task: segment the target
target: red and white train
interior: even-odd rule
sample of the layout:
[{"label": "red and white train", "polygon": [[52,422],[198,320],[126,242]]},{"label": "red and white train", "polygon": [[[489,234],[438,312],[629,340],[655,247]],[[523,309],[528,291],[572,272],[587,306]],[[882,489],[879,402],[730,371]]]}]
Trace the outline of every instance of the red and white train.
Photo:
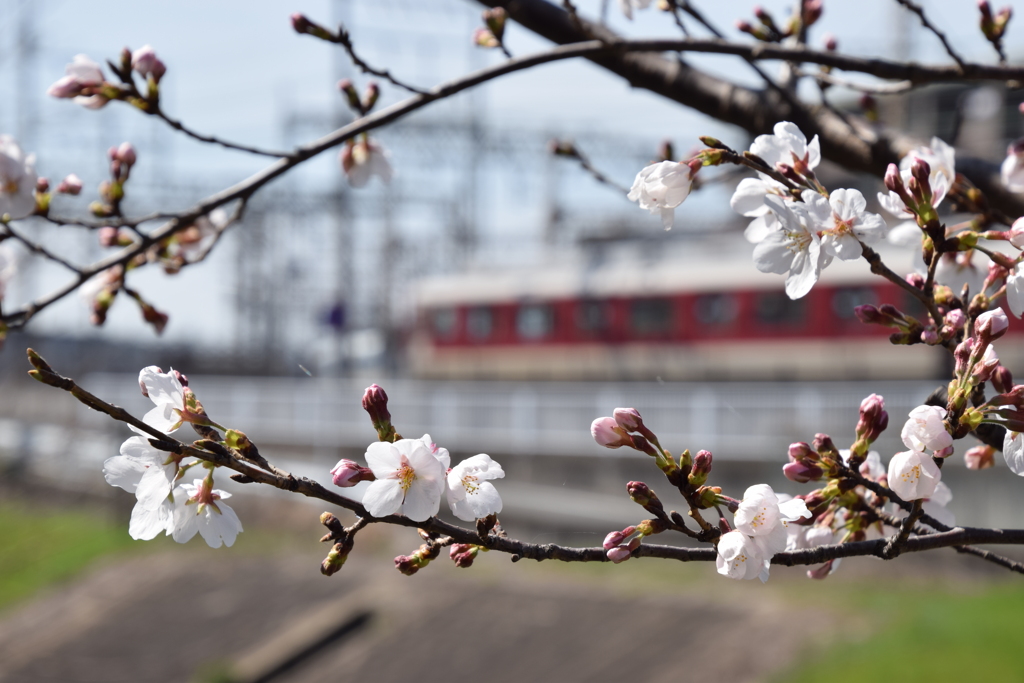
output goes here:
[{"label": "red and white train", "polygon": [[[711,241],[697,241],[672,247],[616,246],[600,261],[581,254],[556,260],[544,267],[515,270],[484,270],[422,280],[417,287],[417,323],[407,346],[409,369],[417,377],[456,379],[646,380],[912,379],[948,376],[949,353],[939,348],[894,346],[887,340],[893,329],[861,323],[852,311],[856,305],[889,303],[923,319],[920,303],[899,287],[870,273],[866,261],[833,261],[807,296],[794,302],[785,296],[782,276],[758,272],[751,261],[751,246],[737,236]],[[1003,362],[1012,369],[1024,366],[1024,328],[1014,320],[1008,338],[997,345]],[[896,273],[912,272],[917,250],[889,248],[879,252]]]}]

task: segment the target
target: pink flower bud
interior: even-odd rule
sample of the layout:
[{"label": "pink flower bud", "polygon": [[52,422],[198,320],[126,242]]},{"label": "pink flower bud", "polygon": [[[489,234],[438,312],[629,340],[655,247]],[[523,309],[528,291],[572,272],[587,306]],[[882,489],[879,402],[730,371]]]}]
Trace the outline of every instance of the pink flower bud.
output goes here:
[{"label": "pink flower bud", "polygon": [[1002,394],[1010,392],[1014,389],[1013,378],[1010,370],[1003,365],[999,365],[992,374],[990,379],[996,391]]},{"label": "pink flower bud", "polygon": [[636,526],[630,526],[620,531],[613,531],[606,535],[603,544],[604,549],[609,550],[623,543],[628,537],[633,535],[636,531]]},{"label": "pink flower bud", "polygon": [[939,344],[940,338],[936,330],[932,327],[929,327],[921,331],[920,337],[922,342],[928,345],[933,345]]},{"label": "pink flower bud", "polygon": [[131,56],[131,68],[145,78],[152,75],[156,81],[162,76],[166,69],[162,62],[158,59],[153,49],[150,45],[146,45],[141,48],[133,52]]},{"label": "pink flower bud", "polygon": [[965,372],[971,355],[973,351],[975,343],[973,337],[967,337],[954,349],[955,373],[958,377]]},{"label": "pink flower bud", "polygon": [[857,436],[865,438],[870,442],[875,441],[888,424],[888,415],[884,408],[884,398],[876,394],[871,394],[862,401],[860,408],[860,416],[856,431]]},{"label": "pink flower bud", "polygon": [[113,247],[118,245],[118,228],[107,226],[99,229],[97,232],[99,244],[102,247]]},{"label": "pink flower bud", "polygon": [[58,186],[57,193],[72,195],[78,195],[81,191],[83,187],[82,181],[76,174],[70,174],[64,178]]},{"label": "pink flower bud", "polygon": [[115,155],[115,159],[130,167],[136,163],[137,159],[136,150],[130,142],[123,142],[116,150]]},{"label": "pink flower bud", "polygon": [[616,564],[623,562],[629,559],[632,554],[628,548],[621,546],[617,546],[606,551],[606,555],[610,561]]},{"label": "pink flower bud", "polygon": [[631,445],[633,441],[623,428],[621,428],[613,417],[603,417],[594,420],[591,426],[591,434],[597,444],[605,447],[614,449],[627,445]]},{"label": "pink flower bud", "polygon": [[704,485],[712,469],[713,458],[712,453],[706,450],[701,450],[694,456],[692,468],[688,476],[688,480],[691,485],[696,486]]},{"label": "pink flower bud", "polygon": [[965,464],[968,469],[975,470],[979,470],[994,467],[995,448],[987,445],[978,445],[970,449],[964,454]]},{"label": "pink flower bud", "polygon": [[974,328],[975,334],[985,345],[1003,336],[1008,328],[1008,319],[1001,307],[990,311],[983,313],[976,319]]},{"label": "pink flower bud", "polygon": [[838,46],[838,40],[833,34],[829,33],[824,36],[824,46],[827,51],[833,52],[837,50]]},{"label": "pink flower bud", "polygon": [[331,471],[333,483],[337,486],[345,488],[354,486],[361,481],[371,481],[375,479],[372,471],[351,460],[345,459],[341,459]]},{"label": "pink flower bud", "polygon": [[632,501],[640,505],[650,512],[663,511],[663,504],[654,492],[645,483],[637,481],[632,481],[627,484],[627,491]]},{"label": "pink flower bud", "polygon": [[926,283],[925,277],[919,273],[911,273],[906,276],[905,281],[909,284],[913,286],[918,289],[923,289]]},{"label": "pink flower bud", "polygon": [[787,479],[795,482],[802,483],[819,480],[823,475],[823,470],[818,466],[812,463],[806,462],[790,462],[783,466],[783,472]]},{"label": "pink flower bud", "polygon": [[293,13],[290,18],[293,28],[297,33],[302,34],[308,33],[313,24],[301,13]]},{"label": "pink flower bud", "polygon": [[375,428],[379,425],[384,424],[390,424],[391,416],[388,410],[388,398],[383,388],[374,383],[365,390],[362,400],[362,407],[368,413]]},{"label": "pink flower bud", "polygon": [[467,568],[471,566],[479,551],[479,547],[471,544],[452,544],[449,555],[457,567],[462,568]]},{"label": "pink flower bud", "polygon": [[957,331],[963,328],[966,321],[966,317],[964,313],[961,309],[953,309],[946,314],[944,318],[944,325],[955,331]]},{"label": "pink flower bud", "polygon": [[815,462],[819,460],[818,453],[813,450],[810,445],[804,442],[797,442],[790,444],[788,450],[788,456],[792,462],[804,462],[806,461]]},{"label": "pink flower bud", "polygon": [[839,453],[829,435],[821,433],[817,433],[814,438],[812,444],[814,448],[821,456],[835,459],[839,457]]},{"label": "pink flower bud", "polygon": [[830,560],[819,567],[808,570],[807,575],[810,579],[821,580],[826,578],[833,572],[835,560]]},{"label": "pink flower bud", "polygon": [[616,408],[613,412],[613,416],[618,426],[628,431],[636,431],[644,425],[640,413],[634,408]]},{"label": "pink flower bud", "polygon": [[81,95],[84,89],[84,85],[75,76],[69,75],[61,78],[56,82],[51,85],[47,92],[48,95],[58,98],[73,98]]},{"label": "pink flower bud", "polygon": [[49,180],[44,177],[38,177],[36,183],[36,191],[40,193],[44,193],[48,191],[50,186]]},{"label": "pink flower bud", "polygon": [[395,566],[403,575],[410,576],[414,575],[421,568],[419,558],[412,556],[397,556],[394,560]]}]

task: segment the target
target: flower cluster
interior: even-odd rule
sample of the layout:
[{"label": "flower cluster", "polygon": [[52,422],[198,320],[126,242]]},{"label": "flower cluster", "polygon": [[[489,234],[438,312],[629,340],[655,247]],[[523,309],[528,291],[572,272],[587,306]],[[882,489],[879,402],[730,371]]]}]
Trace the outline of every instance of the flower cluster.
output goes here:
[{"label": "flower cluster", "polygon": [[[232,509],[221,501],[230,497],[230,493],[213,488],[213,466],[206,465],[207,475],[188,483],[181,480],[188,470],[200,464],[198,460],[183,461],[183,457],[154,448],[146,431],[129,425],[142,436],[131,437],[122,444],[119,455],[104,461],[104,476],[108,483],[135,494],[137,501],[131,515],[129,534],[133,539],[150,540],[163,533],[184,544],[199,533],[211,547],[231,546],[243,527]],[[143,394],[152,399],[156,406],[144,419],[145,424],[169,434],[181,426],[180,416],[186,411],[184,397],[187,379],[174,371],[163,373],[151,365],[140,372],[139,381]]]},{"label": "flower cluster", "polygon": [[735,530],[725,533],[719,541],[716,565],[719,574],[735,579],[749,579],[758,578],[763,582],[768,580],[772,556],[786,549],[789,524],[798,520],[810,518],[811,514],[804,500],[797,498],[781,501],[768,484],[758,484],[747,489],[734,515]]}]

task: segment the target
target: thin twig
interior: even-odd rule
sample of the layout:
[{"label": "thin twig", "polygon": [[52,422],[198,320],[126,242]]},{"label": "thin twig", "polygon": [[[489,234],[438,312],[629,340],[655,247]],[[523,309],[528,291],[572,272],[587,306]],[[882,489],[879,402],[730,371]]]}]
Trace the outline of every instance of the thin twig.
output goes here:
[{"label": "thin twig", "polygon": [[916,87],[915,83],[907,80],[890,83],[870,84],[860,83],[832,75],[828,72],[820,71],[815,72],[796,69],[795,74],[799,77],[809,77],[833,85],[860,92],[875,94],[896,94],[906,92]]},{"label": "thin twig", "polygon": [[913,502],[911,510],[908,516],[901,521],[898,529],[888,541],[885,546],[882,552],[883,559],[893,559],[899,556],[917,521],[923,513],[922,502],[919,498]]},{"label": "thin twig", "polygon": [[29,240],[18,232],[8,223],[2,227],[10,237],[20,242],[31,251],[49,260],[59,264],[69,270],[77,274],[81,273],[82,269],[50,251],[41,245]]},{"label": "thin twig", "polygon": [[612,188],[623,194],[627,194],[630,190],[626,187],[616,182],[592,165],[588,157],[573,144],[573,153],[559,155],[576,159],[580,166],[592,176],[595,180]]},{"label": "thin twig", "polygon": [[896,0],[896,2],[904,7],[918,16],[923,26],[934,34],[941,42],[946,51],[953,60],[963,69],[967,65],[964,61],[954,49],[942,32],[928,20],[922,7],[909,0]]},{"label": "thin twig", "polygon": [[337,34],[333,34],[333,42],[341,45],[353,63],[364,73],[379,77],[398,87],[415,94],[427,94],[426,90],[408,84],[394,77],[389,70],[374,68],[357,55],[351,40],[351,35],[344,25],[339,25]]},{"label": "thin twig", "polygon": [[225,148],[245,152],[256,155],[277,158],[288,158],[292,153],[280,151],[266,150],[255,147],[230,142],[213,136],[201,134],[186,127],[181,122],[170,117],[158,108],[150,114],[162,120],[172,128],[200,142],[218,145]]}]

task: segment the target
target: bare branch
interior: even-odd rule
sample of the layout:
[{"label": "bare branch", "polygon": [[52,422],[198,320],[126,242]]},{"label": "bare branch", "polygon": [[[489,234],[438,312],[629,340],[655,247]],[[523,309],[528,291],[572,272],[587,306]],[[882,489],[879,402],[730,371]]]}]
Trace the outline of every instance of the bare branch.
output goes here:
[{"label": "bare branch", "polygon": [[415,94],[427,94],[426,90],[410,85],[394,77],[389,70],[375,69],[358,56],[351,41],[351,35],[343,25],[339,25],[337,34],[331,34],[335,43],[341,45],[353,63],[364,73],[379,77],[396,86]]},{"label": "bare branch", "polygon": [[909,10],[918,16],[923,26],[934,34],[941,42],[946,51],[953,60],[962,68],[966,66],[965,62],[953,48],[943,33],[927,19],[922,7],[909,0],[896,0],[896,2]]},{"label": "bare branch", "polygon": [[81,269],[63,258],[53,253],[41,245],[30,240],[14,230],[10,223],[3,224],[3,228],[10,237],[21,243],[31,251],[49,260],[59,264],[69,270],[77,274],[81,273]]},{"label": "bare branch", "polygon": [[148,112],[161,119],[172,128],[198,141],[210,144],[214,144],[229,149],[246,152],[251,154],[276,158],[285,158],[291,156],[290,152],[266,150],[251,146],[234,143],[212,136],[201,134],[186,127],[181,122],[170,117],[160,109],[156,107],[156,111]]}]

